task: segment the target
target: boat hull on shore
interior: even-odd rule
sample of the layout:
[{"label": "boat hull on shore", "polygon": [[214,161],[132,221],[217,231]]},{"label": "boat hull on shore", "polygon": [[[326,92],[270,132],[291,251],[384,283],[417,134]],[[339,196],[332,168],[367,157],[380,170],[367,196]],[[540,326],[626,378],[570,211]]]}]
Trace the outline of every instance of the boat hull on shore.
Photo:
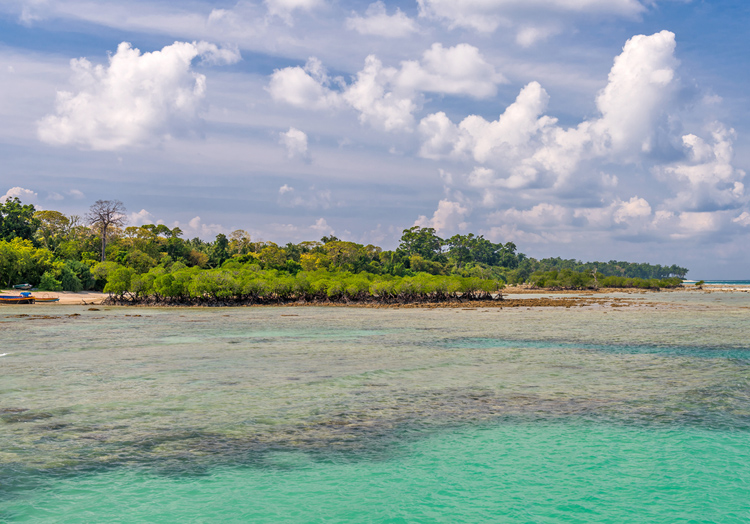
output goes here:
[{"label": "boat hull on shore", "polygon": [[38,303],[50,303],[59,302],[59,298],[53,297],[34,297],[35,302]]},{"label": "boat hull on shore", "polygon": [[0,296],[0,304],[16,305],[21,304],[34,304],[36,300],[34,296]]}]

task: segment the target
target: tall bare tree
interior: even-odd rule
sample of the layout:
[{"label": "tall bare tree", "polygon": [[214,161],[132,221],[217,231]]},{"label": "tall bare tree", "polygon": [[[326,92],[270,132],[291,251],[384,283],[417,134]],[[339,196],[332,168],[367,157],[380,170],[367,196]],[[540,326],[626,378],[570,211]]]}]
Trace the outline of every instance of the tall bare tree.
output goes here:
[{"label": "tall bare tree", "polygon": [[88,224],[99,231],[102,241],[102,249],[101,260],[105,262],[106,256],[106,251],[107,235],[111,228],[123,226],[126,222],[126,210],[122,202],[118,200],[97,200],[90,208],[88,213],[85,215],[85,219]]}]

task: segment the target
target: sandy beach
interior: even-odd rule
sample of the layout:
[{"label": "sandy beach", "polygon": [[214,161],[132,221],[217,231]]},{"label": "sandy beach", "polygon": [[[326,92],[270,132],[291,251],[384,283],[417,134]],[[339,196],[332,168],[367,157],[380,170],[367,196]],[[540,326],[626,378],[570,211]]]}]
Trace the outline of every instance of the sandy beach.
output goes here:
[{"label": "sandy beach", "polygon": [[[92,291],[69,292],[33,291],[31,295],[41,298],[58,298],[59,302],[53,303],[61,305],[89,305],[100,304],[109,294]],[[5,295],[18,295],[20,290],[2,290],[0,294]]]}]

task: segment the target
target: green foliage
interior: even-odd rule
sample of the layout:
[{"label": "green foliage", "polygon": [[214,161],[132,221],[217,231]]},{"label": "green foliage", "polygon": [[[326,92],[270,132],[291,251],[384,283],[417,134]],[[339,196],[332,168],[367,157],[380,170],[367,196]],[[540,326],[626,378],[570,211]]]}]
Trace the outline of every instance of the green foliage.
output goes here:
[{"label": "green foliage", "polygon": [[66,265],[62,267],[60,281],[62,285],[63,290],[66,291],[78,292],[83,290],[84,287],[83,284],[71,267],[66,264]]},{"label": "green foliage", "polygon": [[81,262],[85,264],[90,267],[92,267],[98,263],[99,259],[96,252],[86,252],[81,253]]},{"label": "green foliage", "polygon": [[511,242],[504,244],[495,244],[481,236],[476,236],[470,233],[466,235],[455,235],[444,242],[448,249],[447,253],[448,257],[458,269],[470,264],[480,264],[488,266],[498,266],[512,269],[516,268],[525,255],[516,255],[516,245]]},{"label": "green foliage", "polygon": [[36,211],[32,217],[37,220],[38,227],[37,232],[37,237],[41,240],[42,246],[54,252],[64,239],[70,227],[71,223],[69,218],[60,212],[51,210]]},{"label": "green foliage", "polygon": [[418,255],[427,260],[433,260],[439,258],[442,253],[443,240],[435,234],[435,228],[422,228],[418,226],[414,226],[404,230],[400,241],[399,249],[409,255]]},{"label": "green foliage", "polygon": [[125,263],[135,271],[135,272],[140,273],[146,272],[157,265],[157,261],[147,254],[140,250],[136,249],[127,254],[125,258]]},{"label": "green foliage", "polygon": [[37,287],[41,291],[62,291],[63,289],[61,281],[55,279],[54,273],[52,271],[48,271],[43,274]]},{"label": "green foliage", "polygon": [[215,267],[221,266],[222,263],[229,258],[229,242],[226,235],[220,233],[216,237],[214,244],[209,257],[209,261],[212,266]]},{"label": "green foliage", "polygon": [[630,278],[614,276],[609,276],[602,278],[595,279],[592,273],[583,273],[574,271],[570,269],[563,270],[539,271],[532,274],[528,280],[538,288],[563,289],[593,289],[597,287],[616,288],[631,288],[650,289],[673,288],[681,285],[682,279],[675,277],[660,279],[652,279]]},{"label": "green foliage", "polygon": [[612,260],[608,262],[583,262],[572,259],[566,260],[559,258],[547,258],[534,262],[534,271],[544,271],[568,269],[578,272],[591,272],[596,269],[598,275],[605,276],[616,276],[629,278],[652,279],[662,279],[672,277],[684,278],[687,273],[688,269],[675,265],[669,266],[654,265],[643,263],[632,263]]},{"label": "green foliage", "polygon": [[108,275],[107,283],[104,288],[104,292],[121,296],[129,291],[133,274],[133,269],[122,267],[117,268]]},{"label": "green foliage", "polygon": [[30,240],[18,238],[14,238],[9,241],[0,240],[0,284],[8,287],[20,283],[27,282],[33,285],[37,285],[45,271],[54,270],[54,255],[45,248],[35,248]]},{"label": "green foliage", "polygon": [[318,270],[312,272],[300,271],[295,274],[277,270],[260,270],[257,265],[225,264],[222,268],[203,270],[192,268],[169,272],[161,266],[143,274],[133,274],[129,268],[118,267],[109,272],[105,291],[121,296],[126,293],[136,296],[152,295],[168,300],[255,300],[276,301],[329,299],[334,300],[359,300],[375,297],[386,300],[437,300],[454,298],[487,298],[502,287],[502,283],[494,280],[436,275],[421,272],[413,276],[397,277],[364,273]]},{"label": "green foliage", "polygon": [[109,277],[110,273],[117,269],[121,266],[115,262],[109,261],[99,262],[92,268],[91,272],[94,277],[98,280],[105,280]]},{"label": "green foliage", "polygon": [[35,211],[34,205],[23,205],[19,199],[15,197],[7,200],[3,203],[0,203],[0,239],[5,240],[12,240],[17,238],[32,241],[40,224],[39,219],[34,217]]},{"label": "green foliage", "polygon": [[445,271],[445,266],[437,261],[431,260],[427,260],[416,254],[409,257],[410,268],[416,272],[423,272],[435,275],[443,274]]},{"label": "green foliage", "polygon": [[[185,240],[180,229],[152,224],[121,229],[114,221],[106,229],[84,227],[77,216],[66,216],[56,211],[38,211],[14,198],[0,205],[0,284],[7,286],[23,282],[58,287],[66,290],[105,289],[114,294],[152,295],[171,300],[234,299],[253,297],[264,300],[315,299],[350,299],[367,296],[398,298],[485,296],[504,284],[528,283],[545,288],[585,289],[603,286],[658,288],[678,285],[687,268],[622,262],[583,262],[558,258],[537,260],[520,253],[513,242],[497,243],[471,233],[455,235],[444,241],[433,228],[412,227],[403,231],[398,249],[385,251],[376,246],[344,241],[331,235],[318,240],[280,246],[271,242],[253,241],[245,230],[236,230],[228,237],[219,233],[213,242],[197,239]],[[106,248],[107,262],[98,262],[103,244]],[[102,201],[98,204],[121,204],[116,201]]]},{"label": "green foliage", "polygon": [[151,273],[146,274],[136,275],[131,276],[130,287],[130,291],[136,296],[147,296],[153,294],[154,283],[156,276]]},{"label": "green foliage", "polygon": [[[95,280],[91,272],[89,265],[84,263],[73,260],[65,260],[65,268],[77,279],[80,284],[80,289],[65,289],[67,291],[73,291],[88,290],[94,288]],[[65,281],[63,281],[64,288],[66,286]],[[77,287],[75,284],[69,287]]]}]

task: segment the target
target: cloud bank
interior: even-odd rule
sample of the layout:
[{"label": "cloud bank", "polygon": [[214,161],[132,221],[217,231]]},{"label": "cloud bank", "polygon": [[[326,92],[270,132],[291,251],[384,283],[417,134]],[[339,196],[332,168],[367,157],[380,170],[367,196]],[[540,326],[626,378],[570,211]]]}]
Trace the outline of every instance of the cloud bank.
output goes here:
[{"label": "cloud bank", "polygon": [[303,109],[321,110],[348,107],[356,110],[362,123],[386,131],[410,131],[414,122],[413,114],[421,107],[424,93],[432,93],[474,97],[479,99],[495,96],[498,84],[508,81],[487,62],[476,47],[466,44],[445,48],[440,43],[436,43],[423,53],[421,60],[402,61],[399,68],[385,66],[375,55],[369,55],[365,60],[364,68],[355,75],[351,83],[347,83],[343,78],[330,78],[319,59],[311,58],[304,67],[290,67],[276,70],[270,78],[268,90],[274,100]]},{"label": "cloud bank", "polygon": [[[490,121],[478,115],[469,115],[456,125],[443,111],[425,116],[418,125],[421,157],[476,165],[465,177],[451,177],[448,189],[464,192],[463,201],[441,200],[430,225],[439,228],[456,230],[458,222],[438,219],[452,209],[462,209],[461,219],[471,216],[469,210],[492,209],[508,206],[504,211],[491,211],[482,218],[489,235],[510,236],[520,240],[544,242],[575,238],[571,235],[542,236],[544,229],[585,233],[593,230],[614,231],[623,238],[685,238],[702,235],[747,222],[739,212],[748,204],[742,180],[746,174],[733,166],[734,131],[717,122],[708,125],[708,139],[693,133],[681,135],[677,99],[680,86],[675,55],[675,34],[665,31],[651,35],[634,35],[615,59],[606,84],[596,98],[597,115],[573,127],[560,126],[557,119],[546,114],[550,96],[538,82],[530,82],[496,120]],[[650,185],[644,190],[652,196],[626,195],[616,187],[628,178],[606,174],[606,170],[649,165]],[[520,210],[515,195],[531,201],[548,200]],[[583,199],[594,200],[588,207],[569,203]],[[664,191],[672,191],[672,197],[663,198]],[[477,194],[472,203],[467,195]]]}]

